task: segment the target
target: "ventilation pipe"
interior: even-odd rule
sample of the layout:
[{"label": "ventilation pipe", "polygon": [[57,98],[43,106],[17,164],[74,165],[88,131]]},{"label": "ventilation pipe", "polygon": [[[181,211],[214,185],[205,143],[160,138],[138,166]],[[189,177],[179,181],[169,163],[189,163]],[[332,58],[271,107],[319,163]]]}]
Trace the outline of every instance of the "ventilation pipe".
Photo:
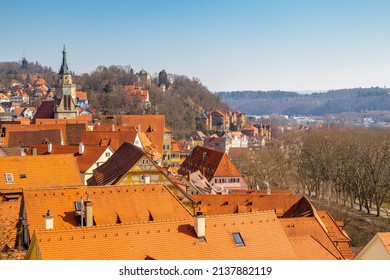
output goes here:
[{"label": "ventilation pipe", "polygon": [[84,145],[81,141],[79,144],[79,153],[81,156],[84,152]]},{"label": "ventilation pipe", "polygon": [[47,151],[50,155],[52,152],[52,143],[50,142],[48,142],[47,146],[48,144],[48,149]]}]

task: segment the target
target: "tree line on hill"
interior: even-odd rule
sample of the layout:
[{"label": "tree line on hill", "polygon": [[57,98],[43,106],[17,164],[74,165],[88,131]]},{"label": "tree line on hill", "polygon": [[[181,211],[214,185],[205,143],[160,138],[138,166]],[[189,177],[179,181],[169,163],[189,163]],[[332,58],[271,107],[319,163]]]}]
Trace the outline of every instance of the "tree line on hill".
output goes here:
[{"label": "tree line on hill", "polygon": [[[90,73],[86,73],[79,75],[73,74],[73,82],[77,84],[77,89],[88,93],[89,102],[94,109],[98,110],[104,108],[101,113],[108,114],[162,114],[166,116],[166,124],[173,132],[173,136],[178,139],[186,138],[196,130],[195,119],[198,113],[188,105],[188,100],[190,99],[206,112],[216,109],[228,109],[229,106],[208,90],[198,78],[189,78],[184,75],[179,75],[168,73],[164,70],[152,76],[151,83],[142,85],[149,91],[151,106],[143,106],[139,100],[126,98],[126,93],[121,86],[136,84],[139,80],[137,74],[131,66],[124,66],[112,65],[108,67],[104,66],[100,66]],[[46,80],[50,88],[56,81],[57,73],[49,67],[43,66],[37,62],[33,64],[24,59],[20,62],[0,62],[0,82],[9,88],[13,79],[22,82],[22,75],[34,75]],[[163,83],[167,90],[165,91],[160,87]]]},{"label": "tree line on hill", "polygon": [[371,88],[361,88],[333,90],[321,93],[304,94],[300,94],[296,92],[276,91],[245,91],[223,92],[217,92],[216,95],[218,96],[231,107],[251,115],[275,114],[292,115],[322,115],[337,114],[345,112],[361,112],[365,110],[390,110],[390,90],[385,88],[373,87]]},{"label": "tree line on hill", "polygon": [[278,145],[263,148],[259,150],[252,150],[233,159],[239,169],[247,178],[252,188],[263,187],[263,180],[268,181],[272,188],[278,189],[291,188],[295,187],[298,192],[322,198],[370,213],[374,209],[375,214],[379,217],[383,204],[389,210],[390,196],[390,130],[386,129],[372,128],[342,127],[330,127],[328,128],[320,128],[285,134]]}]

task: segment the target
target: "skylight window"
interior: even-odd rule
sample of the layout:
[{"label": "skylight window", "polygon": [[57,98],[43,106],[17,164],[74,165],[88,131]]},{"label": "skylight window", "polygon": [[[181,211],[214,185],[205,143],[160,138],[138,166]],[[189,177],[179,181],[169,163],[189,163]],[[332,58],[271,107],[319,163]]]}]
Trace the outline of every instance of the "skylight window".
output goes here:
[{"label": "skylight window", "polygon": [[242,238],[240,233],[233,233],[233,237],[237,246],[245,246],[245,244]]},{"label": "skylight window", "polygon": [[5,173],[6,181],[6,183],[14,183],[14,178],[12,173]]}]

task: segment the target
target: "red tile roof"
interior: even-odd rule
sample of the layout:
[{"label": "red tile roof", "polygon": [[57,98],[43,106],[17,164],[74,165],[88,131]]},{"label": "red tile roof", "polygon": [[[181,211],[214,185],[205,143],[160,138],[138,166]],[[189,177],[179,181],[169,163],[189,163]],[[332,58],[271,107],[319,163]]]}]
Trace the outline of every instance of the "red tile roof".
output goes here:
[{"label": "red tile roof", "polygon": [[[163,260],[218,260],[231,259],[244,260],[248,259],[259,260],[265,259],[273,260],[296,259],[296,255],[275,214],[271,212],[258,212],[235,215],[213,216],[206,216],[206,242],[200,242],[195,234],[193,219],[185,219],[155,222],[150,222],[122,225],[105,226],[86,228],[78,228],[62,230],[36,231],[34,239],[38,244],[39,254],[42,259],[83,259],[90,260],[94,259],[107,260],[123,259],[132,260],[156,259]],[[246,246],[237,246],[231,233],[240,233]]]},{"label": "red tile roof", "polygon": [[205,148],[200,146],[196,146],[182,164],[179,170],[179,174],[183,175],[187,175],[187,170],[194,172],[198,170],[210,181],[214,177],[240,177],[241,175],[238,170],[230,159],[225,153],[218,151],[210,149]]},{"label": "red tile roof", "polygon": [[[22,188],[49,186],[67,186],[84,185],[80,175],[79,169],[76,163],[74,156],[70,154],[64,154],[62,155],[38,156],[13,156],[1,157],[0,172],[0,193],[11,192],[20,192]],[[7,183],[5,173],[11,173],[13,176],[13,183]]]},{"label": "red tile roof", "polygon": [[106,151],[107,147],[84,145],[84,150],[83,154],[79,154],[79,145],[57,145],[53,144],[51,145],[52,149],[51,153],[48,153],[48,144],[34,144],[30,146],[27,155],[32,155],[32,150],[34,146],[36,149],[37,155],[62,154],[72,154],[76,159],[80,172],[85,173],[103,154]]},{"label": "red tile roof", "polygon": [[123,224],[133,222],[142,222],[175,219],[190,218],[191,214],[179,200],[171,193],[167,187],[161,184],[150,184],[146,185],[116,186],[84,187],[51,188],[39,189],[26,189],[23,193],[30,233],[32,234],[34,230],[44,229],[43,216],[49,209],[54,218],[54,229],[65,228],[79,227],[79,222],[76,216],[75,202],[80,200],[82,196],[84,201],[88,198],[92,201],[93,209],[93,217],[94,221],[97,226],[117,224]]},{"label": "red tile roof", "polygon": [[15,248],[20,211],[20,206],[21,202],[19,198],[18,200],[14,201],[0,201],[0,253],[6,245],[11,248]]},{"label": "red tile roof", "polygon": [[127,141],[133,143],[134,143],[137,135],[137,132],[133,130],[129,131],[83,131],[82,138],[82,143],[89,145],[110,146],[113,150],[117,150],[123,143]]}]

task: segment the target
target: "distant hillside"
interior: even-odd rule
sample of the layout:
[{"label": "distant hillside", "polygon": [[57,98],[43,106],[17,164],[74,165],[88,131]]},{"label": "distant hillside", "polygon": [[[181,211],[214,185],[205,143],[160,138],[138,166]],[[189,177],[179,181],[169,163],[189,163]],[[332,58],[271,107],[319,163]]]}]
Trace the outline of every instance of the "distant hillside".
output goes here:
[{"label": "distant hillside", "polygon": [[[145,88],[149,90],[151,106],[147,108],[141,107],[139,101],[129,101],[126,97],[123,90],[119,90],[121,86],[139,83],[139,75],[129,66],[122,66],[113,65],[109,66],[100,66],[90,73],[86,73],[77,76],[73,73],[73,82],[77,85],[77,89],[87,92],[90,106],[98,110],[103,108],[107,114],[162,114],[166,116],[166,124],[173,132],[173,136],[177,139],[186,138],[196,130],[195,117],[201,113],[216,109],[229,109],[228,105],[220,100],[217,96],[213,94],[196,78],[191,79],[183,75],[178,75],[167,73],[163,70],[156,76],[150,77],[150,82],[146,84],[140,83]],[[49,88],[52,86],[58,74],[49,67],[43,66],[37,62],[33,63],[24,59],[19,62],[0,62],[0,92],[6,92],[11,89],[12,81],[17,81],[25,85],[31,82],[30,76],[39,77],[45,79]],[[167,90],[161,89],[161,84],[166,85]],[[71,69],[73,65],[69,65]]]},{"label": "distant hillside", "polygon": [[245,91],[223,92],[217,92],[216,95],[231,107],[251,115],[271,114],[273,113],[289,115],[320,115],[337,114],[345,112],[360,112],[363,110],[390,110],[390,89],[376,87],[374,88],[362,88],[334,90],[322,93],[303,94],[299,94],[295,92],[275,91]]}]

